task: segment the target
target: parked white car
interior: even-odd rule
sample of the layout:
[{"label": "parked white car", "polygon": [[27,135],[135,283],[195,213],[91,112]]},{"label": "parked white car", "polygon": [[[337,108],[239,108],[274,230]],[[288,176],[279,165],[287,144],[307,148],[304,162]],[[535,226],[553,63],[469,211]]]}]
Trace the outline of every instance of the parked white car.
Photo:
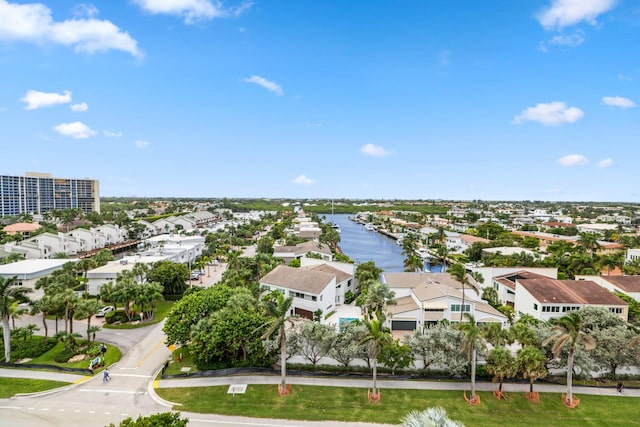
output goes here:
[{"label": "parked white car", "polygon": [[115,307],[113,306],[106,306],[101,309],[95,314],[95,317],[103,317],[108,313],[115,310]]}]

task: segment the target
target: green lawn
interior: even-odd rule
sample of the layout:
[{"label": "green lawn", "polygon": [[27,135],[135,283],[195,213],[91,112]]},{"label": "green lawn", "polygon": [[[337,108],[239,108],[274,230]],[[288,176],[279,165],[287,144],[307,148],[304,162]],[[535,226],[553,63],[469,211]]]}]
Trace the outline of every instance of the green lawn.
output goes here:
[{"label": "green lawn", "polygon": [[31,393],[44,391],[65,386],[69,384],[65,382],[45,380],[26,379],[20,378],[12,378],[0,377],[0,398],[9,398],[19,393]]},{"label": "green lawn", "polygon": [[[63,349],[63,343],[59,342],[49,351],[38,357],[32,360],[27,364],[44,364],[60,366],[71,368],[78,368],[87,369],[91,358],[72,363],[59,363],[54,360],[55,355]],[[120,360],[121,356],[121,352],[116,346],[106,345],[107,351],[105,354],[105,365],[108,366]]]},{"label": "green lawn", "polygon": [[152,320],[140,322],[136,324],[132,324],[126,323],[115,325],[106,324],[106,323],[101,326],[107,329],[135,329],[148,326],[154,324],[161,322],[166,316],[175,303],[175,301],[159,301],[157,305],[156,311]]},{"label": "green lawn", "polygon": [[294,385],[289,396],[279,397],[276,385],[249,385],[246,394],[234,396],[227,394],[228,386],[193,388],[179,388],[155,389],[159,396],[170,401],[184,404],[178,408],[185,411],[266,418],[282,418],[287,419],[353,421],[396,424],[411,410],[421,410],[434,406],[440,406],[446,409],[450,418],[462,422],[468,427],[482,427],[541,426],[560,425],[564,427],[605,426],[640,426],[640,419],[637,415],[638,399],[615,396],[611,397],[580,395],[581,405],[574,409],[569,409],[562,404],[560,394],[544,393],[540,395],[541,403],[532,403],[525,399],[523,393],[509,393],[508,399],[499,401],[489,392],[480,392],[481,402],[478,406],[473,407],[466,403],[461,391],[435,391],[388,389],[382,389],[382,400],[377,403],[368,403],[366,389],[353,388]]}]

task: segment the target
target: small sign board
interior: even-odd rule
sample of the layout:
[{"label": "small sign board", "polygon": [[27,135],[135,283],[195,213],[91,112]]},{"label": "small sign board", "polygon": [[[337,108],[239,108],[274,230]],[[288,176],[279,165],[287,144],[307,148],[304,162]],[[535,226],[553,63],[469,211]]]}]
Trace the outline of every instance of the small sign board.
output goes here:
[{"label": "small sign board", "polygon": [[245,394],[247,388],[247,384],[230,384],[229,388],[227,393],[235,396],[235,394]]}]

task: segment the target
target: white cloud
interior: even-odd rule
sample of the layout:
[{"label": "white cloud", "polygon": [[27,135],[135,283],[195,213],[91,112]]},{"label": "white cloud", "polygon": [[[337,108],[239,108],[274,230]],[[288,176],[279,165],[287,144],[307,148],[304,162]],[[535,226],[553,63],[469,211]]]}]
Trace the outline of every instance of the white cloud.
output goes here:
[{"label": "white cloud", "polygon": [[581,44],[585,41],[584,33],[579,31],[575,33],[568,35],[558,35],[551,38],[547,43],[553,45],[557,45],[573,47],[579,46]]},{"label": "white cloud", "polygon": [[7,110],[7,108],[5,107],[0,107],[0,113],[6,112]]},{"label": "white cloud", "polygon": [[364,145],[359,149],[361,153],[375,157],[384,157],[390,154],[389,151],[385,150],[383,147],[374,145],[369,143]]},{"label": "white cloud", "polygon": [[150,142],[149,142],[145,140],[136,140],[134,143],[135,147],[139,149],[144,149],[150,146]]},{"label": "white cloud", "polygon": [[33,90],[29,90],[24,97],[19,100],[27,104],[25,109],[30,110],[37,109],[43,107],[47,107],[59,104],[67,103],[71,102],[71,91],[65,90],[63,94],[53,93],[47,93]]},{"label": "white cloud", "polygon": [[[128,33],[123,31],[109,21],[93,19],[69,19],[54,23],[51,10],[45,5],[41,3],[18,4],[10,3],[6,0],[0,0],[0,40],[21,41],[39,44],[52,43],[67,46],[73,46],[76,52],[94,53],[99,51],[116,50],[124,51],[136,56],[141,56],[136,40],[130,37]],[[86,9],[85,14],[96,14],[98,10]]]},{"label": "white cloud", "polygon": [[88,110],[88,104],[84,102],[83,102],[76,104],[72,104],[70,107],[71,110],[75,112],[84,112]]},{"label": "white cloud", "polygon": [[295,178],[292,182],[296,184],[299,184],[309,186],[313,185],[316,181],[312,179],[307,177],[303,174]]},{"label": "white cloud", "polygon": [[550,103],[539,103],[534,107],[530,107],[525,110],[519,115],[514,117],[512,124],[522,124],[523,121],[533,121],[538,122],[544,125],[559,125],[565,123],[572,123],[577,121],[584,116],[584,112],[578,108],[574,107],[569,107],[563,102],[554,101]]},{"label": "white cloud", "polygon": [[632,78],[622,73],[619,73],[617,77],[618,77],[619,80],[624,81],[629,81],[633,80]]},{"label": "white cloud", "polygon": [[161,14],[183,16],[185,24],[193,24],[202,21],[210,20],[215,18],[238,17],[252,6],[253,2],[245,2],[235,8],[225,8],[219,1],[201,0],[134,0],[142,9],[152,14]]},{"label": "white cloud", "polygon": [[280,85],[277,84],[262,77],[254,75],[248,78],[243,79],[243,81],[250,83],[256,84],[280,96],[284,95],[283,91]]},{"label": "white cloud", "polygon": [[63,123],[56,126],[53,129],[60,134],[65,136],[69,136],[75,139],[85,139],[96,135],[96,132],[91,129],[85,124],[81,122],[78,121],[70,123]]},{"label": "white cloud", "polygon": [[603,97],[602,102],[606,105],[614,107],[618,107],[623,109],[636,107],[636,104],[632,100],[622,97],[616,96],[614,97]]},{"label": "white cloud", "polygon": [[103,132],[106,137],[114,137],[118,138],[123,136],[124,135],[120,132],[116,132],[105,130]]},{"label": "white cloud", "polygon": [[612,159],[611,158],[607,158],[607,159],[600,160],[597,164],[597,167],[600,168],[607,168],[612,167],[614,163]]},{"label": "white cloud", "polygon": [[612,9],[615,5],[615,0],[552,0],[551,5],[539,13],[537,18],[541,25],[547,30],[560,29],[583,22],[593,25],[597,24],[596,18],[600,15]]},{"label": "white cloud", "polygon": [[83,3],[75,6],[72,9],[74,16],[82,18],[85,17],[91,18],[98,15],[99,11],[94,5],[90,4]]},{"label": "white cloud", "polygon": [[556,161],[561,165],[567,167],[587,165],[589,162],[587,158],[582,155],[578,154],[571,154],[560,158]]}]

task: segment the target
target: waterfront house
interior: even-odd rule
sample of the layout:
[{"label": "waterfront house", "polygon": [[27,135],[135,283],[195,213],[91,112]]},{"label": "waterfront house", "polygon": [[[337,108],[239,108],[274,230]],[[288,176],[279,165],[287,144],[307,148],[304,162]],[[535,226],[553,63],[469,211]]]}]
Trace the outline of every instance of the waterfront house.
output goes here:
[{"label": "waterfront house", "polygon": [[636,275],[632,276],[604,276],[582,275],[576,275],[576,280],[583,280],[592,281],[596,283],[609,291],[624,294],[640,302],[640,276]]},{"label": "waterfront house", "polygon": [[300,259],[301,263],[301,268],[305,268],[314,271],[320,271],[332,274],[336,276],[336,284],[335,301],[338,306],[345,303],[345,294],[350,291],[352,295],[357,294],[358,290],[357,284],[354,278],[356,267],[354,264],[303,257]]},{"label": "waterfront house", "polygon": [[319,310],[325,315],[329,314],[335,307],[336,293],[336,274],[305,268],[295,268],[284,265],[279,265],[259,280],[261,288],[266,291],[277,291],[282,293],[287,297],[293,297],[290,314],[313,320],[314,312]]},{"label": "waterfront house", "polygon": [[461,311],[473,315],[478,323],[498,323],[504,327],[507,323],[507,317],[480,299],[474,290],[467,286],[464,292],[464,307],[462,303],[463,297],[462,285],[446,273],[385,272],[381,275],[381,279],[395,294],[396,304],[387,306],[388,317],[386,324],[396,336],[420,330],[429,325],[445,320],[455,323],[460,321]]},{"label": "waterfront house", "polygon": [[301,259],[310,253],[321,257],[322,260],[329,261],[333,261],[333,255],[329,246],[323,243],[310,241],[291,246],[275,246],[273,256],[278,258],[282,258],[287,265],[294,259]]},{"label": "waterfront house", "polygon": [[539,320],[545,321],[562,316],[568,312],[580,309],[584,307],[597,307],[604,308],[620,316],[626,322],[628,318],[628,304],[609,291],[592,281],[584,280],[561,280],[546,278],[536,279],[516,279],[515,300],[514,308],[517,313],[529,314]]}]

